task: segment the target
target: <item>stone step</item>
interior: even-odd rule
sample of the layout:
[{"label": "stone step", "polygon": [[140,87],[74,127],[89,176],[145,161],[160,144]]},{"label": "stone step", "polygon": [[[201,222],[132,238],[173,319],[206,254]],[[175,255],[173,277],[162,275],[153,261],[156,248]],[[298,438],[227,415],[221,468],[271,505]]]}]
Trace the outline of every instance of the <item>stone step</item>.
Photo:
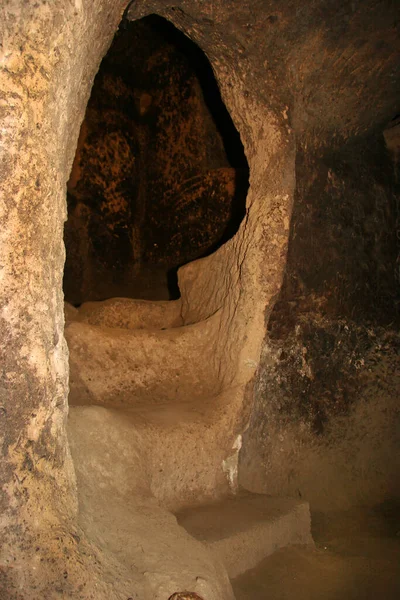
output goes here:
[{"label": "stone step", "polygon": [[175,514],[179,523],[194,538],[204,543],[218,561],[223,563],[230,578],[234,578],[257,565],[265,558],[278,549],[292,544],[313,545],[311,533],[311,517],[308,503],[290,498],[279,498],[245,492],[207,505],[185,509]]},{"label": "stone step", "polygon": [[65,328],[65,336],[69,347],[70,365],[70,404],[93,404],[128,408],[143,400],[151,403],[169,401],[189,401],[196,398],[216,396],[220,390],[218,365],[214,358],[214,350],[219,334],[219,315],[217,314],[205,321],[192,325],[161,330],[157,329],[129,329],[91,325],[85,322],[73,321]]},{"label": "stone step", "polygon": [[172,402],[158,403],[138,402],[134,407],[127,409],[91,405],[85,406],[70,406],[68,429],[72,451],[80,455],[81,467],[95,465],[98,472],[107,473],[107,485],[119,486],[122,477],[128,480],[132,493],[146,481],[150,492],[165,506],[173,511],[184,505],[201,503],[207,498],[228,493],[230,489],[235,487],[239,446],[237,428],[243,426],[240,421],[241,389],[236,388],[212,398],[198,400],[194,402]]},{"label": "stone step", "polygon": [[84,322],[90,325],[112,328],[133,329],[167,329],[183,326],[183,321],[181,314],[181,300],[171,301],[151,301],[126,298],[112,298],[104,301],[86,302],[77,309],[65,302],[66,323],[74,321]]},{"label": "stone step", "polygon": [[[226,419],[231,416],[221,403],[219,416],[208,407],[192,405],[147,406],[143,404],[130,411],[93,406],[70,407],[68,434],[77,477],[81,528],[97,546],[107,548],[119,563],[136,567],[138,574],[144,573],[145,598],[168,598],[175,590],[184,589],[198,592],[201,597],[214,600],[233,600],[227,577],[233,578],[256,565],[264,558],[279,548],[291,544],[311,544],[310,517],[307,503],[246,493],[190,508],[179,509],[179,504],[202,500],[202,495],[215,495],[224,491],[216,484],[216,473],[223,474],[223,466],[219,447],[224,445]],[[230,488],[225,483],[225,495]]]},{"label": "stone step", "polygon": [[[152,479],[150,471],[152,462],[148,460],[148,442],[150,438],[156,445],[157,436],[148,438],[146,432],[146,419],[142,414],[142,426],[140,426],[140,415],[127,415],[123,411],[111,410],[96,406],[71,407],[68,428],[68,435],[76,474],[79,505],[79,524],[86,536],[97,548],[105,550],[110,558],[114,577],[121,565],[130,570],[139,583],[134,596],[143,600],[165,600],[177,591],[186,590],[196,592],[202,597],[211,600],[234,600],[228,576],[222,563],[217,563],[206,547],[178,525],[175,516],[151,493]],[[159,447],[163,445],[163,435],[159,434]]]}]

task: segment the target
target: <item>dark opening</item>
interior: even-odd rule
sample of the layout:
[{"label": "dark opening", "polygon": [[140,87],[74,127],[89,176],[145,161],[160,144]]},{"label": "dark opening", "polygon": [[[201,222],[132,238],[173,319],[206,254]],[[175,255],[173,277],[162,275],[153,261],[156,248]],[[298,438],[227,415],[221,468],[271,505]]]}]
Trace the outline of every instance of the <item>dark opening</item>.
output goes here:
[{"label": "dark opening", "polygon": [[242,144],[222,99],[209,62],[202,51],[165,19],[153,15],[136,22],[123,21],[97,74],[82,126],[73,167],[68,185],[68,220],[65,227],[66,261],[64,280],[65,299],[73,304],[119,296],[152,299],[172,299],[179,296],[176,273],[179,266],[214,251],[235,234],[244,215],[249,171]]}]

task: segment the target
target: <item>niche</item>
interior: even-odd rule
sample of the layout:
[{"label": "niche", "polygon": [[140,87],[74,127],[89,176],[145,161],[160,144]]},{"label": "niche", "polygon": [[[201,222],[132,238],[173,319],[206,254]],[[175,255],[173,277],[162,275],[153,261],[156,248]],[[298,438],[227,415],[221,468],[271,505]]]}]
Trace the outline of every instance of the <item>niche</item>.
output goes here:
[{"label": "niche", "polygon": [[175,299],[179,297],[176,274],[179,266],[213,252],[235,234],[244,215],[248,181],[248,166],[240,139],[222,99],[208,59],[199,48],[165,19],[153,15],[134,22],[123,20],[96,77],[81,129],[74,162],[67,188],[68,218],[65,228],[66,261],[64,277],[65,300],[73,304],[119,296],[155,300]]}]

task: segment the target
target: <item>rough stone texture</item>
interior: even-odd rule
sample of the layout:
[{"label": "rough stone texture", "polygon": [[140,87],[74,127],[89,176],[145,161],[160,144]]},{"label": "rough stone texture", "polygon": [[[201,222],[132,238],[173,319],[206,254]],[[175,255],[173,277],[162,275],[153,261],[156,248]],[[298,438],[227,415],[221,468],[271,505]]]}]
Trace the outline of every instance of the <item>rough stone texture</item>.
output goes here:
[{"label": "rough stone texture", "polygon": [[321,148],[321,140],[309,139],[298,147],[296,163],[297,181],[286,270],[282,290],[270,318],[255,388],[255,406],[241,458],[241,483],[254,490],[306,498],[314,509],[347,508],[353,504],[373,505],[400,494],[398,457],[400,445],[399,370],[397,325],[399,316],[398,271],[398,185],[394,163],[388,159],[382,133]]},{"label": "rough stone texture", "polygon": [[286,498],[273,498],[262,495],[241,492],[234,497],[226,498],[218,502],[207,504],[182,511],[177,514],[178,522],[195,538],[205,543],[217,560],[224,564],[230,577],[233,578],[256,566],[264,558],[283,546],[298,544],[303,545],[313,545],[311,534],[311,519],[308,503]]},{"label": "rough stone texture", "polygon": [[[397,238],[398,200],[399,187],[394,177],[393,162],[388,158],[382,130],[375,134],[321,147],[321,139],[309,138],[298,144],[296,156],[296,189],[289,244],[287,265],[283,287],[272,320],[286,321],[287,328],[294,322],[298,313],[315,310],[311,296],[324,314],[335,316],[347,316],[357,321],[371,321],[388,324],[398,317],[398,276],[396,265],[399,243]],[[283,312],[286,318],[278,316]]]},{"label": "rough stone texture", "polygon": [[356,324],[350,320],[342,319],[333,321],[316,313],[299,317],[293,330],[278,339],[270,338],[265,340],[255,392],[255,407],[248,431],[245,435],[239,469],[241,484],[253,490],[278,495],[288,494],[294,497],[309,499],[313,510],[345,509],[355,505],[375,505],[400,495],[399,474],[399,432],[400,414],[398,402],[399,376],[399,339],[397,333]]},{"label": "rough stone texture", "polygon": [[216,396],[221,389],[219,378],[219,363],[213,355],[220,326],[218,314],[202,323],[165,330],[140,330],[136,331],[92,326],[85,323],[73,322],[66,328],[65,332],[70,354],[70,388],[69,401],[73,404],[95,404],[113,406],[130,406],[139,400],[145,400],[150,403],[161,403],[165,401],[185,401]]},{"label": "rough stone texture", "polygon": [[177,327],[183,325],[183,320],[181,314],[181,300],[162,302],[155,302],[126,298],[114,298],[101,302],[86,302],[77,309],[66,302],[64,308],[66,323],[74,321],[86,322],[90,325],[101,326],[111,328],[134,329],[164,329]]},{"label": "rough stone texture", "polygon": [[[175,510],[226,494],[235,488],[235,457],[237,465],[237,449],[233,448],[237,432],[243,425],[241,421],[241,388],[215,398],[189,402],[167,402],[158,406],[138,401],[129,408],[90,406],[71,407],[71,417],[69,421],[70,436],[78,450],[74,450],[77,464],[81,452],[93,442],[108,462],[110,446],[121,445],[121,466],[112,464],[112,469],[115,473],[115,486],[120,478],[120,485],[129,487],[131,495],[140,499],[144,489],[168,509]],[[231,457],[231,481],[222,468],[223,461]],[[134,458],[139,452],[141,459],[136,468]],[[102,485],[97,481],[97,493],[101,496]],[[125,479],[120,476],[124,467],[126,471]],[[100,482],[102,470],[93,463],[99,472]],[[81,485],[86,486],[85,482],[81,479]],[[128,438],[125,432],[130,432]]]},{"label": "rough stone texture", "polygon": [[[1,150],[1,348],[2,360],[1,399],[1,441],[2,445],[1,480],[3,491],[1,498],[2,528],[0,595],[5,598],[52,598],[60,594],[89,597],[96,592],[111,597],[113,585],[100,576],[95,556],[87,542],[78,543],[75,524],[76,506],[75,482],[65,431],[67,410],[66,395],[68,366],[66,344],[63,336],[62,277],[64,257],[62,233],[65,216],[65,185],[72,162],[79,127],[95,72],[122,14],[123,3],[96,2],[96,20],[87,5],[80,3],[27,5],[21,2],[7,2],[1,6],[1,109],[2,113]],[[128,591],[126,576],[121,587]],[[86,563],[77,557],[86,553]]]},{"label": "rough stone texture", "polygon": [[[180,588],[200,592],[206,598],[231,600],[233,597],[228,578],[221,563],[210,556],[202,544],[195,540],[181,527],[177,526],[176,518],[165,507],[165,499],[162,487],[152,483],[152,475],[158,475],[162,465],[165,470],[165,481],[176,498],[178,489],[182,487],[180,478],[196,473],[196,467],[202,466],[205,474],[209,473],[206,453],[200,458],[201,449],[198,438],[190,440],[187,434],[192,418],[175,411],[176,420],[168,428],[168,418],[164,430],[156,426],[161,414],[146,415],[146,405],[143,409],[129,413],[97,407],[72,407],[69,423],[69,439],[76,466],[80,505],[80,523],[87,536],[124,566],[141,584],[134,592],[138,597],[163,600]],[[193,470],[187,465],[180,470],[171,468],[175,461],[180,465],[185,465],[173,451],[179,443],[186,456],[196,462]],[[212,460],[216,443],[207,457]],[[157,500],[152,493],[155,488],[158,494]],[[172,433],[172,426],[179,430]]]},{"label": "rough stone texture", "polygon": [[[63,336],[62,277],[64,254],[62,242],[63,221],[66,217],[65,194],[81,124],[96,71],[112,39],[128,2],[110,0],[28,3],[12,0],[1,5],[1,192],[1,343],[3,375],[1,380],[2,494],[1,595],[12,600],[40,600],[60,597],[101,600],[154,597],[144,577],[110,553],[97,539],[91,541],[78,525],[76,483],[66,440],[67,351]],[[267,2],[149,0],[131,5],[129,15],[132,20],[153,13],[166,17],[201,47],[210,59],[223,99],[242,138],[251,173],[246,215],[236,235],[213,255],[185,267],[180,274],[183,322],[197,324],[218,312],[219,330],[212,357],[218,368],[218,383],[224,390],[233,387],[241,392],[236,433],[243,431],[252,399],[252,380],[257,369],[265,325],[281,287],[295,184],[296,138],[300,146],[315,138],[323,146],[362,134],[379,133],[398,112],[398,8],[382,1],[350,2],[279,0]],[[232,597],[223,573],[206,582],[207,600]],[[161,593],[173,593],[170,579],[159,581],[157,572],[151,574]]]},{"label": "rough stone texture", "polygon": [[170,23],[154,15],[132,23],[125,20],[117,33],[96,77],[79,138],[77,151],[68,187],[68,219],[65,227],[66,261],[64,284],[66,299],[74,304],[118,295],[159,299],[158,287],[143,283],[146,276],[151,284],[159,276],[214,249],[233,235],[244,214],[249,171],[237,133],[221,100],[211,67],[202,51]]},{"label": "rough stone texture", "polygon": [[[63,264],[62,229],[66,213],[64,195],[78,138],[78,133],[95,73],[116,29],[126,3],[77,1],[73,4],[54,3],[28,7],[16,0],[2,7],[2,80],[4,116],[2,155],[2,255],[5,263],[2,276],[2,344],[7,357],[3,405],[8,427],[1,426],[6,443],[3,447],[2,482],[5,487],[2,530],[2,593],[10,598],[52,598],[60,594],[71,597],[91,598],[144,597],[142,580],[98,545],[93,545],[81,531],[77,531],[75,482],[65,436],[67,356],[63,334],[61,281]],[[226,97],[228,108],[240,129],[243,124],[243,140],[253,163],[253,189],[249,198],[249,206],[254,205],[237,240],[226,246],[216,259],[221,281],[210,281],[214,272],[202,272],[197,284],[206,288],[205,278],[218,293],[213,301],[214,291],[206,292],[205,312],[224,308],[215,362],[226,361],[220,372],[245,384],[254,372],[260,347],[264,305],[278,287],[289,223],[288,212],[293,184],[293,155],[285,152],[287,129],[281,130],[276,117],[261,105],[256,96],[249,99],[241,82],[249,64],[239,64],[236,44],[232,45],[233,55],[218,64],[216,57],[233,38],[217,42],[206,35],[199,45],[213,47],[213,65],[224,93],[234,81],[234,86]],[[265,245],[271,248],[273,278],[259,296],[258,309],[245,319],[246,307],[253,305]],[[186,17],[194,30],[199,29],[203,8],[196,5],[197,14]],[[262,248],[259,243],[268,222],[268,236]],[[155,12],[150,2],[146,12]]]}]

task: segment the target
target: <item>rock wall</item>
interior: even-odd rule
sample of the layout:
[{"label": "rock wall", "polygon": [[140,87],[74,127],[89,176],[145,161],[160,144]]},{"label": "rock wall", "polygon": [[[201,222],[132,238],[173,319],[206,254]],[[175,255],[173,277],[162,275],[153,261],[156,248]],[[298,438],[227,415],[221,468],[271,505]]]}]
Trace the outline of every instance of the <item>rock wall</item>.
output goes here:
[{"label": "rock wall", "polygon": [[244,486],[274,494],[299,496],[309,499],[314,509],[341,508],[356,504],[374,504],[399,495],[400,408],[398,404],[399,377],[398,294],[398,185],[382,134],[321,149],[310,141],[298,147],[296,165],[296,189],[285,277],[281,292],[270,317],[254,393],[255,405],[241,458],[241,481]]},{"label": "rock wall", "polygon": [[62,280],[64,258],[63,225],[66,216],[65,195],[81,122],[95,73],[122,16],[124,2],[109,3],[98,1],[95,19],[91,8],[81,2],[26,5],[20,1],[1,5],[1,107],[2,115],[0,221],[1,273],[1,410],[0,433],[2,458],[0,467],[1,501],[0,597],[10,599],[53,598],[60,594],[74,596],[95,593],[110,598],[112,586],[103,580],[96,565],[95,552],[86,541],[80,540],[77,528],[77,502],[74,473],[66,436],[68,357],[64,335]]},{"label": "rock wall", "polygon": [[[109,0],[29,3],[13,0],[0,6],[2,115],[1,174],[1,347],[4,371],[1,382],[2,502],[0,593],[4,598],[33,600],[59,597],[107,599],[140,596],[143,590],[141,576],[105,557],[102,547],[91,544],[78,529],[75,481],[65,433],[68,359],[63,333],[62,280],[64,253],[62,240],[66,190],[81,125],[96,72],[112,40],[128,3]],[[211,62],[223,99],[241,136],[251,174],[245,215],[237,234],[214,254],[186,266],[180,271],[180,282],[185,290],[182,314],[185,323],[197,322],[218,313],[219,331],[212,359],[223,386],[234,385],[243,408],[234,429],[242,433],[253,401],[254,380],[266,326],[282,282],[295,182],[295,153],[310,136],[322,140],[321,146],[328,147],[332,141],[379,132],[398,112],[398,20],[396,8],[378,0],[334,3],[324,0],[305,4],[299,1],[252,2],[176,0],[172,2],[150,0],[130,5],[128,17],[134,20],[155,13],[168,19],[202,48]],[[276,485],[276,491],[287,491],[292,454],[280,453],[277,441],[286,429],[271,428],[274,448],[283,468],[285,485]],[[268,409],[262,406],[260,392],[256,392],[256,410],[265,421],[272,405],[281,395],[268,395]],[[273,477],[263,469],[258,483],[272,492]],[[391,333],[380,334],[381,350],[395,343]],[[266,445],[254,434],[259,443],[253,455],[256,462]],[[358,428],[349,449],[355,450],[363,435]],[[295,419],[293,441],[299,443],[299,419]],[[315,440],[316,419],[310,419],[310,440]],[[347,429],[336,429],[337,435],[353,431],[348,418]],[[337,183],[344,179],[333,167]],[[300,460],[307,462],[301,445]],[[357,410],[370,405],[357,402]],[[380,411],[383,421],[391,415]]]},{"label": "rock wall", "polygon": [[[17,0],[1,7],[1,76],[3,120],[2,142],[1,253],[3,259],[1,302],[1,350],[6,357],[1,400],[2,412],[1,430],[2,446],[1,483],[6,492],[2,499],[0,595],[12,599],[35,600],[57,596],[106,599],[143,595],[143,577],[107,556],[103,548],[90,542],[78,527],[75,479],[66,437],[68,358],[63,332],[62,280],[64,255],[63,222],[66,218],[66,185],[70,175],[81,124],[96,73],[117,29],[127,4],[103,1],[25,5]],[[252,74],[260,56],[242,57],[240,42],[219,23],[220,37],[216,40],[209,21],[204,22],[204,3],[181,6],[149,3],[132,4],[132,20],[154,13],[166,17],[202,47],[209,57],[227,107],[240,131],[252,174],[247,213],[238,233],[213,255],[191,264],[180,279],[185,291],[185,323],[196,322],[218,312],[219,331],[212,358],[222,384],[234,385],[238,406],[249,402],[244,390],[255,372],[262,338],[264,308],[279,288],[287,239],[293,183],[293,139],[284,118],[281,104],[274,110],[263,102]],[[266,252],[271,258],[271,276],[265,287],[260,288],[260,265]],[[220,4],[215,18],[230,19],[232,6]],[[244,407],[231,430],[240,431],[245,417]],[[247,82],[253,82],[250,94]]]},{"label": "rock wall", "polygon": [[[66,261],[64,284],[66,299],[74,304],[116,296],[163,298],[160,294],[167,293],[167,272],[212,250],[235,233],[244,214],[247,187],[248,167],[238,135],[222,102],[211,67],[202,51],[168,21],[154,15],[135,22],[123,20],[96,77],[83,124],[68,188],[68,220],[65,227]],[[165,291],[159,281],[163,276]],[[172,295],[179,293],[176,285]]]}]

